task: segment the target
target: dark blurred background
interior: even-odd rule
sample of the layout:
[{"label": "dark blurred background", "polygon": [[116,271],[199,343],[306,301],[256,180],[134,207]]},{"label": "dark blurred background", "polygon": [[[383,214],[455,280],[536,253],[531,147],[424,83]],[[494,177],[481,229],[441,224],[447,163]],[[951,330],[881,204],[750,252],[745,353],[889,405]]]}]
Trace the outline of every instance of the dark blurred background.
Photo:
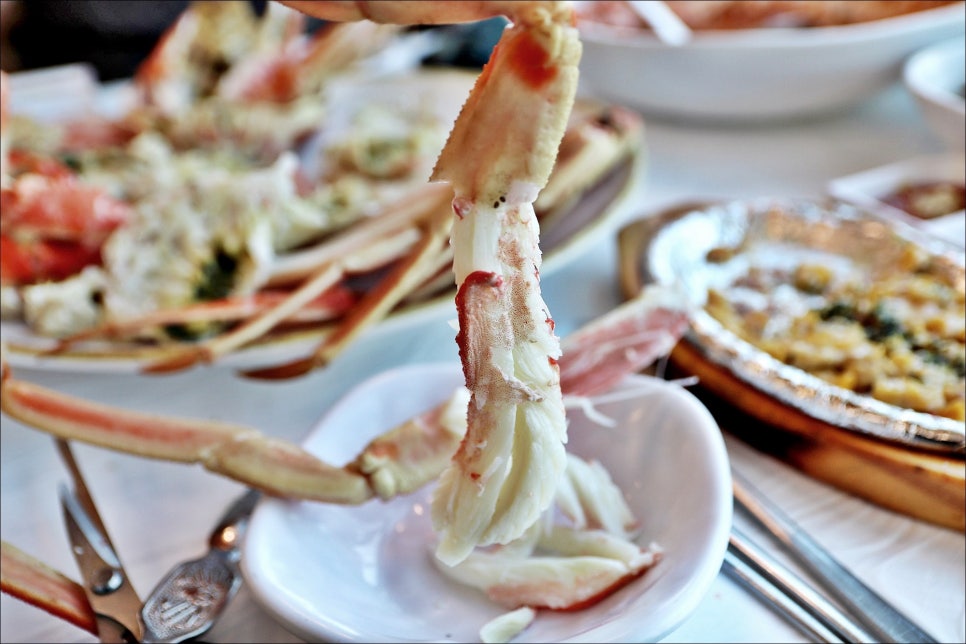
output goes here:
[{"label": "dark blurred background", "polygon": [[170,26],[190,2],[179,0],[151,1],[19,0],[3,0],[2,28],[3,36],[2,67],[5,71],[27,70],[77,62],[87,62],[93,65],[102,81],[106,81],[130,76],[138,65],[156,44],[161,34]]},{"label": "dark blurred background", "polygon": [[[101,82],[130,77],[140,63],[154,47],[163,33],[189,4],[189,0],[0,0],[0,46],[0,66],[4,71],[13,72],[86,61],[93,66]],[[494,19],[446,32],[451,36],[440,50],[426,60],[426,64],[477,67],[485,62],[505,23],[502,19]],[[238,0],[250,1],[257,13],[262,14],[266,0]],[[309,20],[309,31],[321,25],[323,21]]]}]

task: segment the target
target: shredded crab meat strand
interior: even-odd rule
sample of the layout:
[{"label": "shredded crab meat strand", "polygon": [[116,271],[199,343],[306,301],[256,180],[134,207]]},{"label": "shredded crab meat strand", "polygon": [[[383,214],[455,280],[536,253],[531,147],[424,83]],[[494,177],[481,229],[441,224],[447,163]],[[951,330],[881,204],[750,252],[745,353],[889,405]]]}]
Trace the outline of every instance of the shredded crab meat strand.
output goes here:
[{"label": "shredded crab meat strand", "polygon": [[[636,527],[636,521],[621,491],[612,480],[608,471],[597,461],[588,461],[569,454],[565,480],[569,482],[574,498],[578,501],[578,505],[569,505],[570,509],[582,508],[579,517],[573,517],[576,528],[583,529],[602,529],[611,534],[625,537]],[[557,504],[564,512],[568,513],[558,493],[556,498]]]},{"label": "shredded crab meat strand", "polygon": [[536,616],[536,611],[530,607],[521,607],[521,608],[499,615],[483,625],[480,630],[480,640],[485,644],[500,644],[509,642],[531,624]]},{"label": "shredded crab meat strand", "polygon": [[564,485],[559,486],[554,505],[567,515],[580,518],[571,526],[554,523],[549,509],[544,515],[545,520],[530,527],[519,540],[487,550],[476,549],[460,563],[448,567],[437,560],[437,567],[447,576],[458,582],[481,590],[493,601],[509,608],[528,607],[567,610],[593,603],[612,593],[657,563],[661,550],[655,543],[643,549],[628,538],[628,529],[638,525],[620,490],[600,465],[569,454]]},{"label": "shredded crab meat strand", "polygon": [[[591,396],[580,396],[564,395],[564,404],[566,409],[579,409],[592,421],[602,426],[609,427],[615,426],[615,421],[598,410],[597,406],[609,403],[646,397],[653,394],[647,390],[647,382],[642,378],[631,373],[625,377],[626,387],[606,394]],[[683,378],[668,380],[668,382],[684,388],[696,385],[700,382],[697,375]],[[639,387],[634,386],[635,382],[640,383]]]}]

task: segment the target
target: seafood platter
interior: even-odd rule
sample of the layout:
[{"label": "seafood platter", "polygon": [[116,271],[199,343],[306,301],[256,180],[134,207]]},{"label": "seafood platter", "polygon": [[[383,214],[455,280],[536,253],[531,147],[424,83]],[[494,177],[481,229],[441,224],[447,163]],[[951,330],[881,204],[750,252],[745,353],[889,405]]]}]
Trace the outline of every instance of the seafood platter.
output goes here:
[{"label": "seafood platter", "polygon": [[962,248],[870,209],[833,199],[759,199],[683,204],[627,225],[620,233],[621,283],[627,295],[651,283],[686,291],[695,309],[686,338],[673,349],[670,359],[684,374],[697,375],[710,398],[725,406],[719,418],[727,429],[770,448],[807,471],[887,507],[961,530],[966,529],[963,498],[966,433],[964,422],[964,296],[966,265]]},{"label": "seafood platter", "polygon": [[[330,360],[360,334],[450,317],[454,292],[451,268],[449,187],[426,183],[446,136],[477,76],[470,71],[415,68],[389,74],[367,70],[371,51],[399,33],[398,26],[356,21],[316,35],[303,55],[285,62],[292,82],[267,84],[257,63],[286,52],[285,17],[273,10],[257,21],[245,5],[198,9],[163,41],[122,94],[114,88],[112,103],[100,105],[85,73],[8,79],[4,130],[5,162],[2,330],[10,364],[66,370],[172,371],[210,362],[248,370]],[[542,273],[551,274],[606,231],[643,158],[641,116],[617,105],[582,98],[573,109],[553,172],[534,206],[541,224]],[[216,32],[222,23],[240,25],[237,36],[191,38],[192,33]],[[259,40],[261,50],[243,57],[235,50],[242,35]],[[66,85],[79,104],[73,111],[62,105]]]},{"label": "seafood platter", "polygon": [[[694,204],[619,229],[623,302],[561,337],[539,282],[610,232],[646,160],[644,119],[634,110],[577,92],[582,37],[574,4],[561,2],[282,2],[255,13],[246,2],[195,2],[176,20],[131,80],[118,89],[79,84],[73,112],[36,77],[2,75],[2,410],[6,427],[31,429],[107,453],[197,467],[199,475],[261,492],[237,562],[256,602],[281,626],[310,641],[657,641],[682,624],[705,598],[723,566],[732,526],[732,478],[725,440],[706,391],[722,395],[824,451],[812,461],[864,466],[869,486],[850,492],[934,523],[964,531],[963,249],[850,204],[784,200]],[[272,415],[299,381],[317,388],[297,403],[310,407],[326,382],[346,376],[335,360],[355,347],[444,320],[453,360],[373,372],[326,410],[300,440],[206,408],[200,418],[181,417],[176,400],[163,399],[164,414],[111,405],[56,387],[68,379],[119,379],[131,388],[211,376],[241,390],[273,390]],[[475,72],[372,66],[377,51],[416,34],[407,28],[495,19],[506,23],[486,65]],[[2,591],[105,640],[92,588],[4,539]],[[652,377],[668,363],[684,379]],[[309,14],[325,26],[309,33]]]},{"label": "seafood platter", "polygon": [[[604,229],[639,160],[644,125],[633,110],[576,97],[580,42],[569,3],[272,3],[258,16],[243,2],[197,2],[174,23],[132,80],[133,103],[117,112],[46,121],[10,109],[18,80],[3,75],[3,363],[0,398],[4,419],[71,441],[149,459],[191,464],[270,496],[255,514],[242,569],[269,612],[308,638],[398,638],[403,629],[419,640],[452,638],[452,613],[440,620],[439,602],[461,599],[467,638],[500,641],[660,638],[681,623],[709,590],[724,557],[731,517],[730,471],[722,437],[711,415],[683,386],[637,375],[669,352],[688,326],[688,306],[672,289],[651,288],[559,340],[538,279]],[[231,366],[253,379],[289,379],[322,369],[369,330],[411,309],[457,318],[455,360],[444,369],[378,376],[332,411],[365,428],[341,439],[325,421],[301,444],[243,424],[159,415],[101,404],[29,380],[30,367],[85,369],[76,365],[131,363],[139,374],[166,374],[204,365]],[[509,22],[480,76],[414,72],[406,77],[351,76],[372,45],[400,36],[401,26],[473,21],[505,15]],[[86,587],[4,540],[3,591],[102,638],[103,617]],[[315,542],[308,553],[344,601],[378,592],[387,616],[405,614],[409,622],[363,632],[332,598],[297,583],[307,559],[258,546],[306,517],[336,556],[319,559]],[[394,579],[431,576],[430,617],[405,610],[413,592],[391,592]],[[312,341],[294,353],[264,353],[246,362],[244,350],[308,335]],[[331,23],[310,37],[302,10]],[[288,604],[280,606],[276,573],[287,571]],[[702,465],[701,476],[690,475],[685,463]],[[385,547],[413,556],[379,556]],[[137,619],[126,640],[141,639]],[[308,601],[315,614],[292,614]],[[387,379],[403,399],[385,395]]]}]

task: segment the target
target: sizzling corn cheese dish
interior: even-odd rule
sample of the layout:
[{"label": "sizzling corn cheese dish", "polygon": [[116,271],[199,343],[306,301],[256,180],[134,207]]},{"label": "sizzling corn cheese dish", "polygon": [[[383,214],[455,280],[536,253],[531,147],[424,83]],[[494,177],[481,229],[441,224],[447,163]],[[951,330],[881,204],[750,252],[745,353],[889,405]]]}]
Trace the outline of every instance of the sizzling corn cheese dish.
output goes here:
[{"label": "sizzling corn cheese dish", "polygon": [[764,270],[756,267],[727,287],[710,289],[706,310],[727,329],[786,364],[797,367],[832,384],[900,407],[960,420],[966,418],[964,399],[966,364],[966,308],[963,281],[939,271],[925,256],[910,249],[899,266],[869,283],[858,277],[842,278],[825,264],[801,263],[791,270]]}]

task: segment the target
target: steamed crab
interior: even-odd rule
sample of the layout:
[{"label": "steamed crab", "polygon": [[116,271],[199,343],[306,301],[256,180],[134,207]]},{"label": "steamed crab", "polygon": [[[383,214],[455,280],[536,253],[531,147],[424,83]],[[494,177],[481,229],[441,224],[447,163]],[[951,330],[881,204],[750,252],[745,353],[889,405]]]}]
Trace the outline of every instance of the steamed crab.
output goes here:
[{"label": "steamed crab", "polygon": [[[398,429],[365,451],[359,462],[341,468],[326,464],[294,445],[270,439],[253,430],[215,423],[159,419],[108,409],[31,386],[3,373],[2,405],[6,414],[60,436],[155,458],[202,463],[208,468],[276,495],[338,503],[359,503],[387,491],[398,494],[438,477],[431,508],[438,539],[436,558],[454,570],[482,547],[507,547],[526,537],[555,500],[568,468],[565,410],[560,368],[567,363],[539,288],[539,226],[533,204],[550,177],[573,108],[581,48],[569,2],[285,2],[291,6],[327,20],[403,24],[435,24],[477,20],[502,14],[510,21],[462,109],[431,174],[436,199],[450,202],[453,215],[429,217],[416,249],[386,288],[394,292],[415,274],[424,280],[427,263],[437,271],[439,255],[449,236],[456,284],[457,338],[468,398],[458,406],[459,430],[438,433],[440,412]],[[576,371],[590,357],[590,375],[621,373],[649,353],[595,344],[616,333],[653,348],[654,333],[628,334],[628,329],[666,329],[669,315],[679,333],[686,315],[681,308],[643,299],[643,310],[627,309],[579,337],[570,359]],[[269,319],[265,314],[240,327],[241,335],[294,314],[300,307],[335,283],[346,267],[340,261],[323,264]],[[375,297],[352,312],[359,319],[383,314],[387,300],[378,288]],[[295,370],[324,363],[333,345],[328,342]],[[610,578],[601,591],[644,569],[640,567]],[[569,394],[591,395],[577,383],[584,379],[572,376]],[[336,344],[358,327],[350,324],[335,331]],[[197,351],[178,358],[198,360]],[[581,603],[573,596],[563,606]],[[400,467],[406,475],[390,473]]]},{"label": "steamed crab", "polygon": [[[347,505],[384,501],[414,492],[438,479],[465,436],[469,391],[461,387],[438,406],[425,411],[370,441],[355,458],[341,466],[325,463],[298,446],[266,436],[251,427],[130,412],[71,397],[18,379],[7,369],[0,388],[0,403],[7,416],[57,436],[149,458],[201,464],[211,471],[281,497]],[[512,610],[519,607],[573,610],[594,604],[643,573],[660,559],[660,549],[651,544],[640,548],[630,538],[637,525],[602,466],[568,455],[567,471],[554,493],[554,509],[570,518],[570,524],[553,528],[546,516],[520,537],[496,548],[474,549],[464,561],[452,566],[440,563],[440,571],[460,582],[476,586],[496,602]],[[561,375],[566,405],[592,415],[595,400],[636,395],[632,386],[613,393],[615,386],[668,353],[688,327],[689,307],[677,292],[650,286],[643,293],[566,337],[562,342]],[[80,588],[74,581],[11,544],[3,542],[2,590],[93,633],[97,624]],[[556,552],[553,565],[536,553],[538,548]]]},{"label": "steamed crab", "polygon": [[[339,27],[373,23],[337,23],[307,41],[275,23],[298,24],[305,16],[274,2],[258,22],[243,2],[208,2],[193,5],[164,38],[136,80],[143,102],[118,122],[45,128],[50,142],[32,136],[22,117],[7,118],[0,140],[8,149],[3,177],[2,255],[0,282],[4,319],[20,320],[30,339],[7,338],[12,354],[135,358],[150,371],[178,370],[268,342],[301,334],[321,339],[312,359],[251,375],[292,377],[329,361],[369,326],[389,313],[437,297],[452,288],[451,186],[425,182],[457,106],[439,96],[469,90],[469,74],[424,74],[379,81],[379,93],[352,82],[301,83],[295,95],[226,95],[219,88],[228,78],[252,78],[252,67],[278,68],[282,61],[312,78],[334,76],[348,63],[330,56],[297,57],[289,51],[343,50]],[[632,154],[641,130],[639,117],[626,110],[587,102],[573,108],[551,174],[533,207],[539,217],[552,217]],[[323,122],[314,125],[326,142],[320,171],[309,154],[285,149],[276,155],[251,154],[249,145],[260,137],[233,118],[257,108],[290,124],[284,111],[294,101],[318,106]],[[164,125],[171,118],[183,128],[214,103],[230,117],[215,119],[221,125],[236,123],[251,139],[203,129],[194,132],[189,148]],[[244,25],[240,33],[258,33],[259,46],[241,55],[220,38],[219,19]],[[406,83],[434,107],[396,106],[386,95]],[[346,86],[374,101],[361,111],[338,104]],[[112,128],[124,137],[107,136],[96,146],[91,136]],[[334,112],[353,114],[351,122],[329,127],[328,120],[340,121]],[[87,141],[77,141],[75,131],[87,132]],[[355,46],[349,60],[363,53]]]}]

